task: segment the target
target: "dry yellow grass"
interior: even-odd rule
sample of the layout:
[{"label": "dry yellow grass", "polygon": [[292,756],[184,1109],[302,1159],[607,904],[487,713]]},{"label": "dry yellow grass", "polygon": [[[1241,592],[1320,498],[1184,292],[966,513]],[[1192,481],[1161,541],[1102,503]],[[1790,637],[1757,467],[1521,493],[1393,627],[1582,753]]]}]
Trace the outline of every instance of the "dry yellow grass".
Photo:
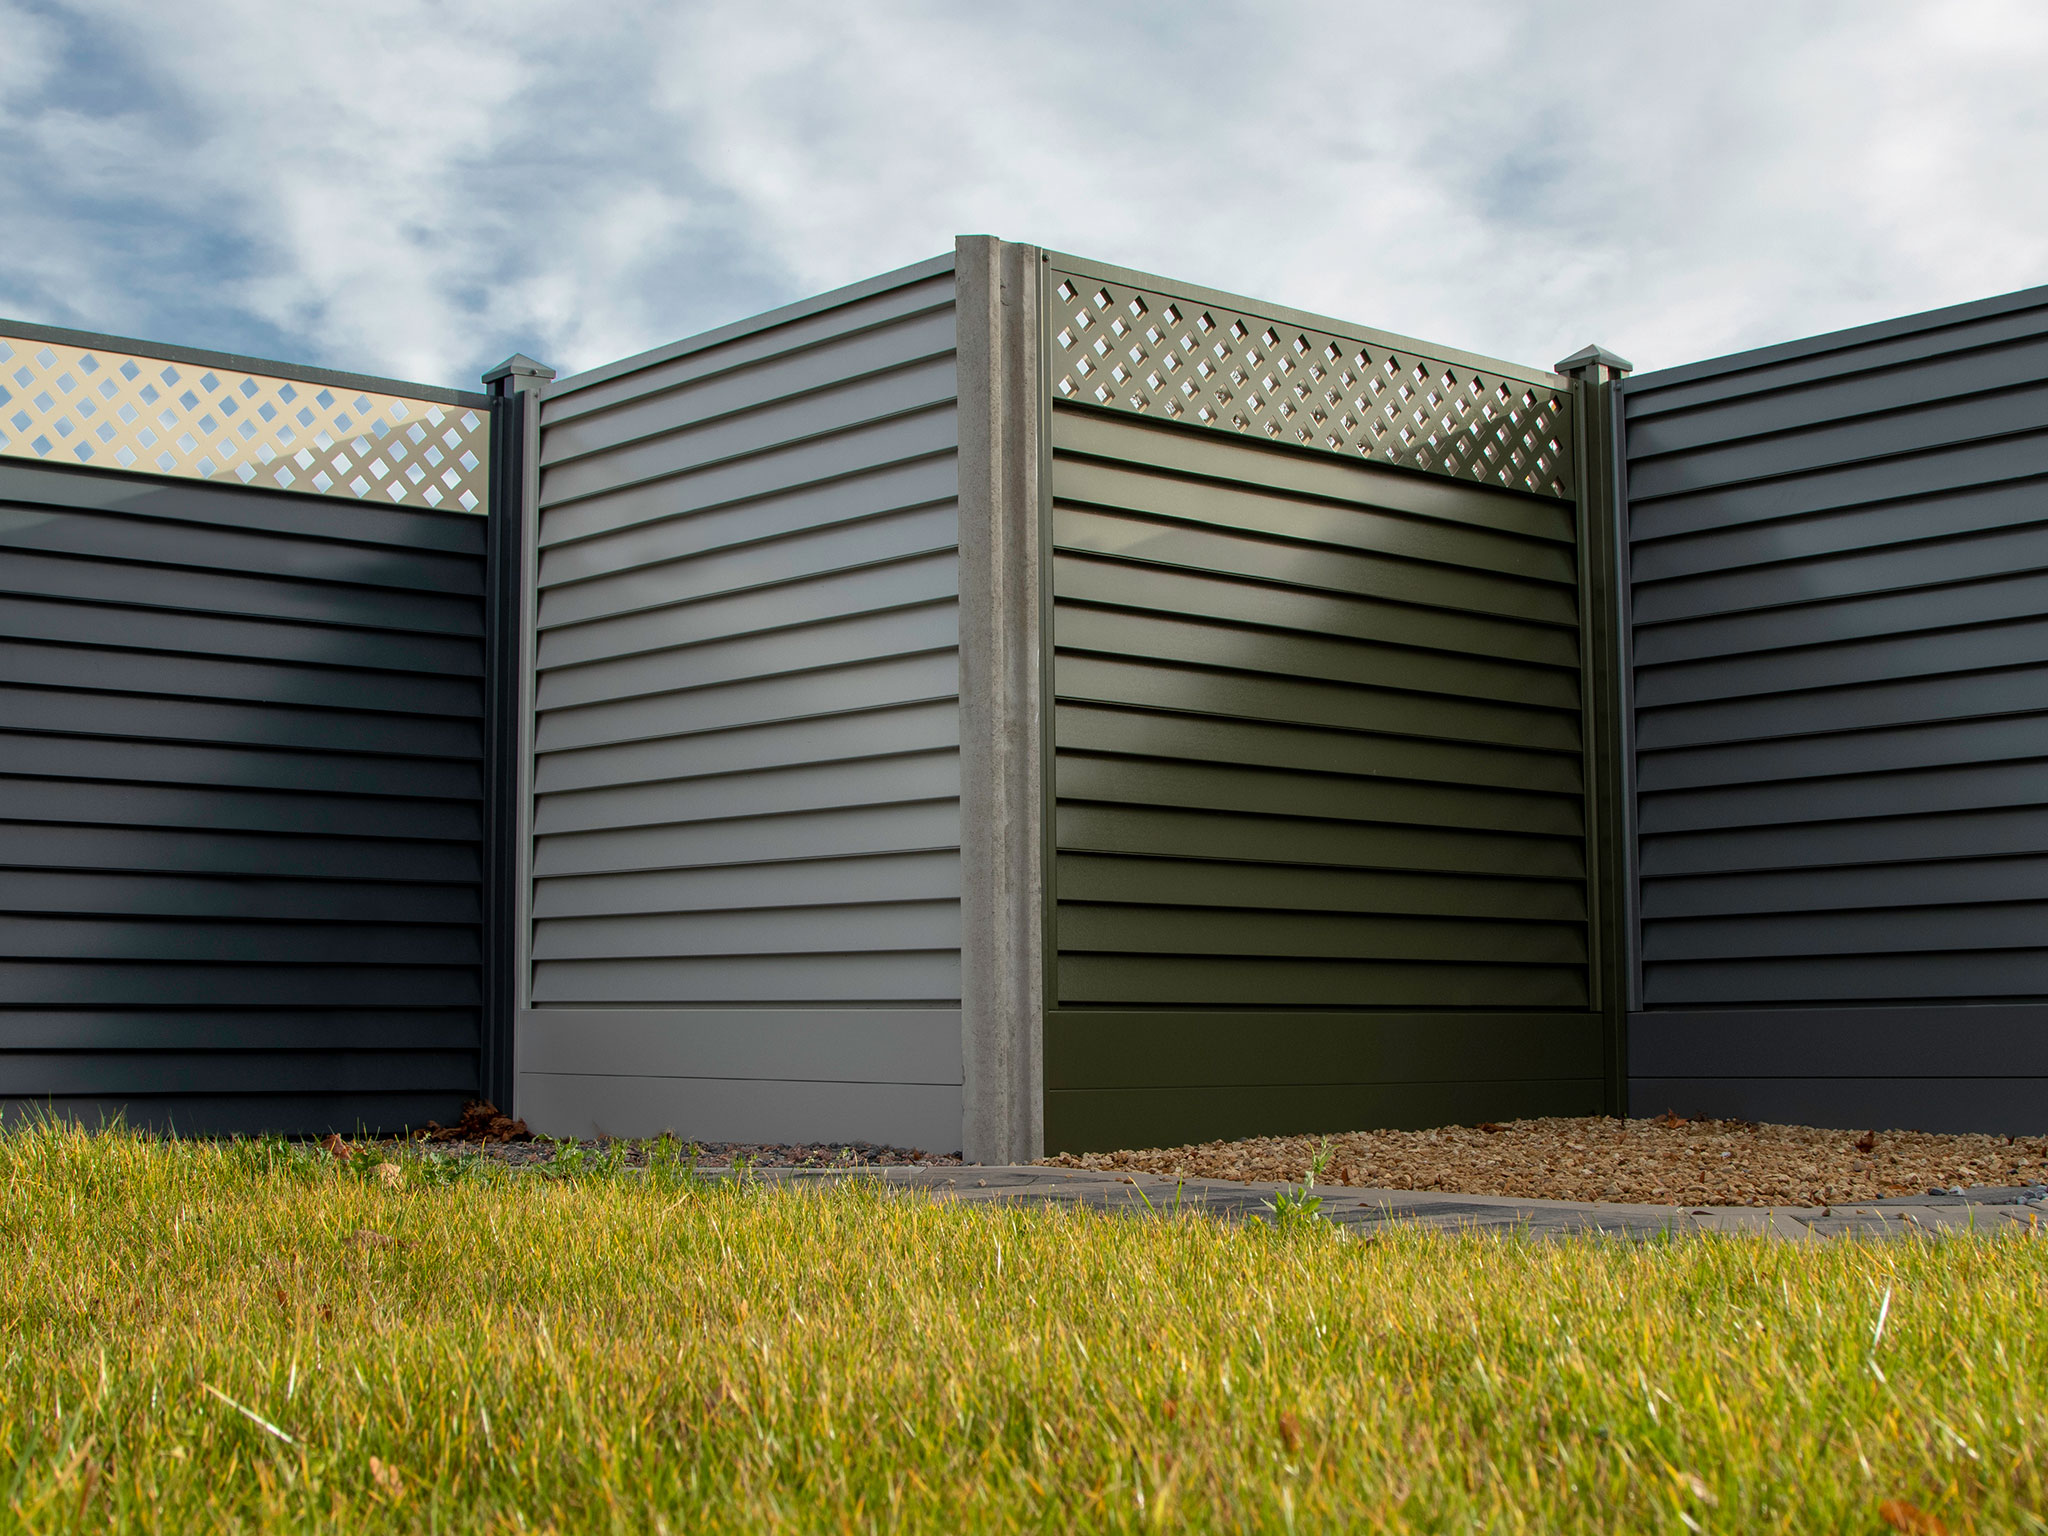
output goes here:
[{"label": "dry yellow grass", "polygon": [[281,1147],[175,1145],[44,1129],[0,1138],[0,1530],[325,1532],[1411,1530],[1417,1531],[1878,1530],[1884,1500],[1909,1502],[1957,1531],[2042,1531],[2048,1499],[2048,1243],[2025,1236],[1818,1246],[1726,1238],[1647,1244],[1396,1234],[1349,1242],[1317,1224],[1286,1233],[1201,1219],[954,1207],[862,1188],[804,1192],[698,1188],[668,1159],[650,1172],[458,1173],[404,1152],[398,1178]]}]

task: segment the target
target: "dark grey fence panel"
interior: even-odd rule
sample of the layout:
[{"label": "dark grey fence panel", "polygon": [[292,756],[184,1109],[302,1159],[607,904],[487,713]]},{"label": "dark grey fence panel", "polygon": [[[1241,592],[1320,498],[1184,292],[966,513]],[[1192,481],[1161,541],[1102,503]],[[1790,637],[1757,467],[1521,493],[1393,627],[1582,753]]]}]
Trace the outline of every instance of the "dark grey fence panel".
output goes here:
[{"label": "dark grey fence panel", "polygon": [[482,1000],[487,518],[462,511],[362,504],[207,483],[0,461],[0,1111],[13,1120],[39,1106],[196,1132],[388,1129],[454,1115],[479,1086]]},{"label": "dark grey fence panel", "polygon": [[1633,1107],[1842,1123],[2037,1131],[2048,1125],[2048,1065],[2040,1004],[2048,998],[2048,288],[1632,379],[1622,387],[1628,503],[1638,901],[1638,1011],[1630,1028]]}]

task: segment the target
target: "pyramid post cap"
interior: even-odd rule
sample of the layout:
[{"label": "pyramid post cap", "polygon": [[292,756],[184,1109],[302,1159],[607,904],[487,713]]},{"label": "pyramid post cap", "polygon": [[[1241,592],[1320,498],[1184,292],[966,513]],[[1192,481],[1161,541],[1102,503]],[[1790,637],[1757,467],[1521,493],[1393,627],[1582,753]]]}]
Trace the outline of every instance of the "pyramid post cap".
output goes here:
[{"label": "pyramid post cap", "polygon": [[481,377],[484,384],[490,385],[511,377],[536,378],[544,381],[556,379],[556,370],[522,353],[514,353],[496,366],[486,371]]},{"label": "pyramid post cap", "polygon": [[1596,344],[1590,344],[1555,364],[1554,371],[1560,374],[1572,375],[1598,367],[1603,367],[1618,375],[1633,372],[1634,364]]}]

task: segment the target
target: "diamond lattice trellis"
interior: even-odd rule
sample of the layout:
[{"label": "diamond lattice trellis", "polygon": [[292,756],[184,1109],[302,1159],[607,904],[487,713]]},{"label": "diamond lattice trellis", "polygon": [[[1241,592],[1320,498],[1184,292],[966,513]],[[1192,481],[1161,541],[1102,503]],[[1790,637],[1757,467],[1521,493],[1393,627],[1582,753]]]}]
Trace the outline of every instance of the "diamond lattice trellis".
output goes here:
[{"label": "diamond lattice trellis", "polygon": [[239,483],[295,492],[482,513],[488,504],[489,412],[401,396],[278,378],[97,348],[84,348],[0,335],[0,456]]},{"label": "diamond lattice trellis", "polygon": [[1076,274],[1055,271],[1051,330],[1053,387],[1058,399],[1289,442],[1331,452],[1563,498],[1572,495],[1571,402],[1567,393],[1531,381],[1267,319],[1236,310]]}]

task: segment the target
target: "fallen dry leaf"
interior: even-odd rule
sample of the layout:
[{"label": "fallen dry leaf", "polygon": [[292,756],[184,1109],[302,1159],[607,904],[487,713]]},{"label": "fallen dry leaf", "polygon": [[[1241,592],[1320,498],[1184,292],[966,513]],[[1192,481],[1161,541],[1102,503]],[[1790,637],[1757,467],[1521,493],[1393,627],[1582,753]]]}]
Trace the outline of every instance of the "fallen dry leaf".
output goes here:
[{"label": "fallen dry leaf", "polygon": [[458,1122],[450,1127],[430,1120],[424,1130],[418,1133],[419,1139],[435,1143],[471,1141],[487,1143],[531,1140],[525,1121],[511,1119],[502,1114],[495,1105],[487,1101],[471,1101],[465,1105]]},{"label": "fallen dry leaf", "polygon": [[351,1156],[351,1148],[338,1133],[330,1133],[319,1143],[336,1161],[345,1161]]},{"label": "fallen dry leaf", "polygon": [[1302,1438],[1299,1422],[1291,1413],[1283,1411],[1278,1415],[1277,1424],[1278,1433],[1288,1453],[1293,1454],[1299,1450]]},{"label": "fallen dry leaf", "polygon": [[1878,1505],[1878,1516],[1894,1529],[1910,1536],[1948,1536],[1947,1526],[1938,1517],[1904,1500],[1888,1499]]},{"label": "fallen dry leaf", "polygon": [[1876,1136],[1874,1131],[1867,1131],[1855,1141],[1855,1145],[1858,1151],[1867,1154],[1874,1152],[1876,1147]]},{"label": "fallen dry leaf", "polygon": [[373,1455],[369,1459],[369,1466],[373,1480],[380,1492],[394,1503],[402,1499],[404,1492],[403,1479],[397,1467]]},{"label": "fallen dry leaf", "polygon": [[404,1175],[402,1168],[398,1164],[386,1161],[377,1165],[375,1171],[382,1183],[388,1187],[396,1187],[403,1183]]}]

